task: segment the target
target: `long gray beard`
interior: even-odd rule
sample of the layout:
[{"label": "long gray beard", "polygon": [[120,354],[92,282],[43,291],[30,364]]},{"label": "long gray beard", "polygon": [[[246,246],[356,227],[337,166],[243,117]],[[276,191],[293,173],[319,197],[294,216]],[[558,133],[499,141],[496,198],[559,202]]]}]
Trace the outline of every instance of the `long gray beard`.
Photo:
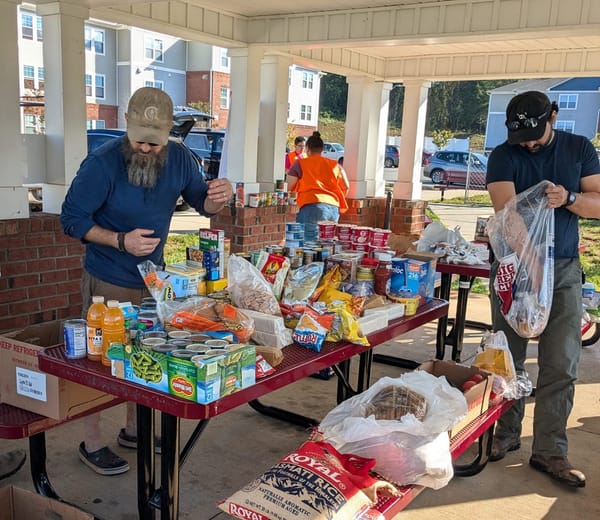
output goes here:
[{"label": "long gray beard", "polygon": [[148,188],[154,188],[159,178],[167,157],[167,148],[166,144],[158,154],[151,154],[145,155],[135,152],[127,139],[124,139],[123,151],[127,169],[129,183],[134,186]]}]

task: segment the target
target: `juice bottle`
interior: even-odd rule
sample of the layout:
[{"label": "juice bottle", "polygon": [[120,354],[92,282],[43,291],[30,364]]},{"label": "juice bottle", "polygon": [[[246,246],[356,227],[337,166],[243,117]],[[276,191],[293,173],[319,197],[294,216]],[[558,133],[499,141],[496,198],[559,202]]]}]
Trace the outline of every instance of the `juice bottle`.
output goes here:
[{"label": "juice bottle", "polygon": [[103,317],[102,324],[102,363],[107,366],[110,366],[110,360],[107,356],[108,349],[112,342],[125,343],[124,315],[117,300],[107,300],[107,310]]},{"label": "juice bottle", "polygon": [[101,361],[103,346],[102,339],[102,321],[107,308],[104,302],[104,296],[92,296],[92,304],[89,308],[87,314],[87,358],[94,361]]}]

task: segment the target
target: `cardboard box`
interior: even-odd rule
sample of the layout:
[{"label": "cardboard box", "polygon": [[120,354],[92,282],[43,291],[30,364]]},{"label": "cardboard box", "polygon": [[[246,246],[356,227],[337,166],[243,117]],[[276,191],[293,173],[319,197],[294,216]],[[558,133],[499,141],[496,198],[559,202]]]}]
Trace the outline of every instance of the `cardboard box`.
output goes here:
[{"label": "cardboard box", "polygon": [[[219,261],[219,265],[217,266],[219,273],[219,278],[223,278],[225,274],[224,271],[225,261],[223,260],[225,256],[225,232],[219,229],[201,228],[199,230],[199,249],[205,251],[219,251],[219,258],[224,261]],[[207,272],[207,280],[211,279]],[[202,264],[206,267],[206,263]]]},{"label": "cardboard box", "polygon": [[201,359],[196,363],[184,358],[168,357],[168,368],[169,390],[171,394],[203,404],[207,404],[225,396],[255,384],[256,380],[256,349],[254,345],[231,345],[230,349],[226,352]]},{"label": "cardboard box", "polygon": [[108,357],[111,361],[111,374],[115,377],[128,380],[135,383],[157,390],[169,393],[168,362],[168,354],[165,352],[160,352],[130,344],[112,344],[107,354]]},{"label": "cardboard box", "polygon": [[[434,253],[409,251],[404,256],[410,260],[419,261],[425,263],[420,267],[422,268],[419,289],[418,293],[424,301],[429,301],[433,299],[437,276],[436,271],[437,261],[440,255]],[[407,268],[407,279],[409,274]]]},{"label": "cardboard box", "polygon": [[0,508],[2,520],[25,520],[44,519],[77,520],[93,520],[95,517],[91,514],[59,501],[13,486],[0,487]]},{"label": "cardboard box", "polygon": [[115,397],[94,389],[47,374],[39,370],[37,357],[42,348],[63,343],[62,321],[53,321],[27,327],[27,328],[0,336],[0,401],[24,409],[58,420],[68,418],[110,401]]},{"label": "cardboard box", "polygon": [[484,378],[484,380],[463,393],[467,401],[468,411],[466,416],[451,429],[450,434],[451,438],[472,421],[487,410],[489,406],[489,400],[492,387],[493,376],[488,372],[481,370],[476,367],[471,367],[453,362],[454,361],[431,360],[423,363],[416,369],[420,370],[424,370],[438,377],[445,376],[450,384],[460,389],[463,383],[475,374],[481,374]]}]

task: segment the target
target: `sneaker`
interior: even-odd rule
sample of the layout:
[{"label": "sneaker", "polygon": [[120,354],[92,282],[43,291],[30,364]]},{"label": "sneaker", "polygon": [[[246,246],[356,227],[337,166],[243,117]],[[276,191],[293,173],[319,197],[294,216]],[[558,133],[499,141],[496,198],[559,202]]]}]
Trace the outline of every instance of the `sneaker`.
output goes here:
[{"label": "sneaker", "polygon": [[[137,436],[133,435],[128,435],[123,427],[118,434],[117,441],[120,446],[132,449],[137,449]],[[161,454],[161,440],[159,437],[155,437],[155,448],[154,450],[156,454]]]},{"label": "sneaker", "polygon": [[105,447],[90,453],[85,449],[85,443],[81,441],[79,448],[79,456],[81,461],[97,473],[103,475],[116,475],[127,472],[129,469],[129,465],[127,461],[123,459],[113,452],[107,447]]},{"label": "sneaker", "polygon": [[504,458],[508,452],[517,450],[521,447],[520,438],[510,437],[504,437],[494,436],[491,451],[489,457],[489,461],[496,461],[500,460]]},{"label": "sneaker", "polygon": [[586,477],[582,472],[576,469],[571,465],[566,456],[544,456],[537,454],[533,454],[529,461],[530,466],[539,471],[549,474],[553,479],[572,487],[585,487],[586,483]]}]

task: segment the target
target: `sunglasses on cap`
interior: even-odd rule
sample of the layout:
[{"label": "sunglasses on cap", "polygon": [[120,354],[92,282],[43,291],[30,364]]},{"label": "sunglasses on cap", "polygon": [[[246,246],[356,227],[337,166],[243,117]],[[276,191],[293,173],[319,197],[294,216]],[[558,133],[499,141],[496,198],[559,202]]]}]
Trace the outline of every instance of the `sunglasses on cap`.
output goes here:
[{"label": "sunglasses on cap", "polygon": [[523,128],[528,129],[536,128],[540,122],[542,120],[547,117],[550,111],[548,110],[542,114],[538,116],[532,117],[525,117],[525,114],[517,114],[517,119],[506,123],[507,128],[512,131],[515,131]]}]

